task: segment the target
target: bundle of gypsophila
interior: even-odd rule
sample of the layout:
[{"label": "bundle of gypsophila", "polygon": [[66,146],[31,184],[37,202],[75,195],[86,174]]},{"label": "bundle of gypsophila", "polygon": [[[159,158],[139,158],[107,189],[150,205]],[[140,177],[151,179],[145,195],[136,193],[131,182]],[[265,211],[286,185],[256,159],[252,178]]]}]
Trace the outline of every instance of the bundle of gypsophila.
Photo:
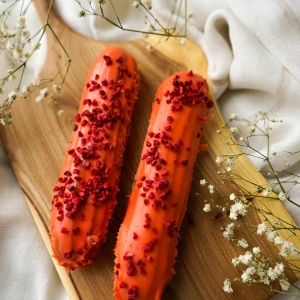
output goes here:
[{"label": "bundle of gypsophila", "polygon": [[[3,74],[0,74],[0,123],[4,125],[12,123],[11,109],[13,102],[18,98],[28,98],[32,93],[35,101],[39,103],[48,98],[53,104],[57,105],[57,97],[63,87],[71,62],[71,58],[63,44],[60,41],[58,33],[52,28],[50,15],[53,10],[53,0],[49,1],[46,17],[41,20],[41,24],[39,28],[32,33],[29,29],[27,16],[33,17],[32,9],[33,1],[27,0],[16,0],[12,1],[2,1],[2,10],[0,14],[0,56],[2,53],[8,58],[9,63]],[[141,33],[142,37],[146,38],[153,34],[168,38],[173,37],[179,38],[179,43],[183,45],[185,40],[187,28],[187,8],[186,0],[174,1],[170,13],[169,21],[165,25],[153,14],[152,9],[153,4],[151,0],[143,0],[129,1],[137,14],[141,14],[144,18],[145,28],[141,30],[139,25],[134,28],[127,28],[122,24],[126,21],[120,19],[119,12],[126,3],[117,1],[107,0],[98,1],[96,4],[90,0],[82,1],[74,0],[77,7],[77,14],[80,18],[91,16],[98,17],[123,31],[136,32]],[[62,48],[65,55],[64,61],[58,68],[56,73],[42,78],[38,76],[31,78],[32,72],[26,67],[36,58],[37,52],[46,41],[44,37],[46,33],[54,36],[57,42],[57,46]],[[185,24],[183,28],[178,28],[178,15],[184,16],[185,20]],[[63,109],[56,108],[59,116],[63,115]]]},{"label": "bundle of gypsophila", "polygon": [[[211,196],[204,204],[203,210],[208,213],[228,213],[227,223],[220,228],[223,236],[242,250],[241,254],[232,258],[231,264],[241,271],[241,276],[231,279],[225,278],[223,289],[227,293],[233,293],[232,281],[248,284],[258,284],[273,291],[286,294],[292,294],[291,288],[300,289],[294,284],[289,282],[287,273],[292,271],[295,275],[300,272],[299,228],[292,220],[288,221],[275,209],[269,208],[283,202],[289,202],[294,205],[295,210],[299,209],[299,205],[290,195],[293,190],[299,186],[299,175],[289,171],[289,166],[299,159],[300,151],[284,151],[280,153],[272,151],[272,137],[271,132],[272,128],[280,126],[283,121],[276,117],[269,117],[267,113],[258,112],[252,122],[234,114],[230,115],[230,121],[217,132],[229,148],[236,147],[243,150],[233,154],[232,153],[216,156],[216,162],[219,166],[218,173],[220,180],[220,186],[211,185],[206,179],[200,180],[200,186],[207,188]],[[261,159],[265,168],[256,171],[271,180],[267,185],[262,185],[258,182],[254,182],[242,176],[236,169],[239,159],[246,155],[258,163]],[[273,243],[278,250],[279,259],[266,256],[260,247],[255,244],[258,236],[264,236],[268,243]],[[226,184],[233,188],[229,195],[219,194],[218,189]],[[249,215],[255,212],[263,222],[255,225]],[[241,236],[241,228],[246,229],[246,236]],[[253,189],[244,189],[244,183],[249,186]],[[251,200],[258,199],[254,204]],[[275,162],[274,157],[279,158]]]}]

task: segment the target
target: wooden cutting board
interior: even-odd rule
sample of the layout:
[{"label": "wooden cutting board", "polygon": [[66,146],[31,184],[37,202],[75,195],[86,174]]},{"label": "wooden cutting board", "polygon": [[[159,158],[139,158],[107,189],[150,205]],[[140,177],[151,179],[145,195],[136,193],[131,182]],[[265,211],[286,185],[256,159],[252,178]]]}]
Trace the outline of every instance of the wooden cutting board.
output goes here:
[{"label": "wooden cutting board", "polygon": [[[187,40],[184,47],[179,45],[178,40],[153,37],[149,39],[120,43],[106,43],[85,38],[68,28],[56,15],[52,13],[51,20],[52,27],[73,60],[63,89],[55,105],[45,102],[36,104],[34,99],[20,99],[13,104],[13,125],[1,127],[0,133],[12,165],[34,218],[50,254],[52,253],[48,231],[53,187],[55,186],[69,140],[87,73],[92,63],[102,49],[109,45],[121,46],[134,56],[139,65],[141,73],[141,91],[134,112],[130,138],[127,144],[118,197],[118,204],[110,224],[107,240],[93,265],[86,269],[73,271],[69,274],[54,261],[56,267],[70,299],[112,299],[112,277],[114,256],[113,251],[116,240],[116,235],[126,209],[127,197],[130,193],[134,175],[138,165],[152,104],[156,90],[162,81],[174,73],[191,69],[207,78],[207,62],[200,48]],[[224,123],[216,104],[204,134],[203,142],[208,144],[209,148],[199,154],[195,167],[193,181],[186,215],[182,225],[178,248],[179,253],[175,267],[176,275],[165,290],[163,299],[181,300],[186,299],[247,299],[259,300],[268,299],[274,294],[259,286],[248,286],[237,282],[233,284],[235,292],[229,295],[224,293],[222,289],[224,279],[238,277],[242,275],[231,265],[231,259],[242,251],[222,237],[220,227],[230,222],[227,214],[208,214],[203,212],[204,200],[210,197],[206,189],[200,189],[199,180],[205,178],[215,185],[221,182],[217,175],[216,156],[225,153],[238,153],[240,149],[227,147],[216,132]],[[65,59],[64,53],[49,32],[48,37],[48,56],[40,76],[53,76]],[[263,185],[267,184],[266,180],[260,175],[245,157],[239,160],[236,170],[244,177]],[[278,257],[277,248],[263,238],[255,235],[251,241],[252,246],[260,246],[268,257]],[[290,221],[290,217],[280,202],[271,202],[266,200],[262,203],[284,219]],[[35,1],[40,15],[45,17],[47,9],[46,1]],[[253,225],[261,222],[260,217],[252,214],[250,218]],[[223,186],[221,191],[228,195],[232,192],[229,187]],[[295,281],[299,275],[289,273],[290,280]],[[254,204],[258,206],[262,205],[260,199],[253,199]],[[62,117],[58,117],[57,112],[61,108],[65,112]],[[150,52],[145,49],[149,43],[155,48]],[[241,234],[247,235],[247,231],[241,230]],[[252,186],[245,186],[247,190]]]}]

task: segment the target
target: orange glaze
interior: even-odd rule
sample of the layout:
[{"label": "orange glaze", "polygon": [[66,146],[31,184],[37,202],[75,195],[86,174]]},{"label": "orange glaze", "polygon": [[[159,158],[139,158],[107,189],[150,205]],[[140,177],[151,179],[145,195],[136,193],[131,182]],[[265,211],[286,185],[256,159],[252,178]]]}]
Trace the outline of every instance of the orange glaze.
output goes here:
[{"label": "orange glaze", "polygon": [[208,87],[206,82],[201,76],[194,74],[190,71],[178,73],[165,80],[159,88],[152,108],[152,112],[148,129],[142,152],[142,157],[135,177],[135,181],[125,217],[119,231],[115,252],[116,257],[114,271],[114,298],[119,299],[160,299],[164,288],[171,279],[175,272],[173,267],[177,253],[178,232],[185,214],[192,177],[192,173],[204,127],[209,115],[209,110],[213,105],[208,95]]},{"label": "orange glaze", "polygon": [[74,128],[59,177],[57,185],[54,189],[55,193],[52,203],[50,233],[54,256],[60,265],[65,267],[69,271],[74,269],[88,266],[98,252],[105,239],[109,220],[116,204],[116,195],[125,144],[128,136],[133,108],[138,95],[140,79],[136,62],[130,55],[120,48],[114,47],[108,47],[97,58],[89,71],[83,92],[78,113],[75,118]]}]

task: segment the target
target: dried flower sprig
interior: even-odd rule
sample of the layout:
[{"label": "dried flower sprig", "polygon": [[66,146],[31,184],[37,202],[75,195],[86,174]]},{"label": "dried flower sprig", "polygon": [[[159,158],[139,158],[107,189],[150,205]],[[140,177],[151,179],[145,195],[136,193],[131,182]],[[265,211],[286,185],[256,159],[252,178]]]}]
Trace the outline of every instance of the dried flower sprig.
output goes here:
[{"label": "dried flower sprig", "polygon": [[[48,13],[41,28],[35,33],[32,36],[27,27],[26,20],[26,16],[29,6],[33,4],[31,0],[18,0],[4,1],[0,1],[8,4],[5,10],[0,13],[0,54],[4,52],[12,60],[8,67],[7,74],[0,79],[0,95],[5,94],[0,101],[0,123],[4,125],[12,123],[11,110],[12,103],[19,97],[26,98],[33,92],[37,92],[35,100],[39,102],[46,98],[55,99],[62,88],[70,66],[71,60],[67,52],[54,31],[49,21],[49,17],[53,6],[53,0],[50,1]],[[145,29],[135,28],[126,28],[123,24],[118,14],[118,7],[114,4],[112,0],[99,0],[98,3],[90,0],[83,1],[75,0],[79,5],[78,16],[83,17],[90,15],[98,16],[124,31],[141,32],[145,38],[152,34],[159,35],[167,38],[172,37],[180,37],[179,44],[184,46],[187,29],[187,22],[189,17],[187,13],[187,0],[174,0],[174,5],[170,12],[170,18],[165,26],[152,12],[152,0],[136,0],[132,1],[132,7],[144,16]],[[53,34],[58,44],[63,50],[66,56],[66,62],[56,74],[49,78],[40,80],[39,84],[34,83],[30,85],[24,82],[24,76],[27,70],[28,62],[40,47],[47,29],[52,34]],[[17,24],[13,27],[9,26],[12,13],[14,9],[19,9]],[[184,16],[184,23],[183,28],[178,28],[179,15]],[[11,81],[15,81],[14,88],[8,92],[7,84]],[[106,16],[106,10],[108,6],[114,17],[110,18]],[[59,76],[61,79],[59,83],[55,83]],[[59,110],[57,114],[62,115],[63,111]],[[46,87],[52,82],[52,88]]]},{"label": "dried flower sprig", "polygon": [[[207,188],[211,196],[204,204],[203,210],[208,213],[227,212],[230,221],[220,228],[223,237],[234,243],[240,248],[248,249],[252,244],[252,249],[232,259],[232,264],[241,270],[241,276],[233,280],[248,284],[261,284],[273,291],[290,294],[286,291],[291,286],[298,290],[297,286],[289,282],[285,271],[300,272],[300,249],[296,248],[294,242],[299,240],[299,227],[292,221],[286,221],[280,215],[276,215],[263,202],[267,200],[272,201],[288,201],[294,205],[297,210],[299,206],[290,195],[291,189],[300,184],[298,175],[288,171],[288,160],[296,161],[299,152],[284,151],[279,154],[272,151],[272,137],[271,130],[281,125],[284,121],[275,117],[269,117],[267,113],[259,112],[252,121],[240,118],[236,114],[232,114],[228,123],[216,132],[224,139],[225,144],[231,147],[237,146],[244,151],[233,154],[226,154],[215,157],[219,167],[217,172],[220,177],[220,184],[232,185],[232,192],[228,195],[221,195],[218,191],[218,186],[214,186],[205,179],[200,180],[200,186]],[[272,175],[275,180],[267,185],[253,182],[239,174],[235,167],[239,163],[239,159],[245,155],[264,162],[264,168],[257,171],[266,176]],[[253,244],[251,238],[256,235],[264,235],[267,241],[274,244],[278,250],[280,259],[270,258],[264,256],[261,249]],[[263,222],[259,224],[252,224],[251,218],[248,218],[250,211],[260,215]],[[224,282],[223,288],[226,293],[233,293],[232,282],[228,277]],[[238,236],[240,227],[247,228],[248,236]],[[284,163],[274,165],[274,158],[277,154],[281,157]],[[259,201],[260,205],[256,205],[251,200],[255,198]],[[243,187],[245,182],[247,185],[247,189]],[[264,150],[257,150],[258,146]],[[285,231],[284,237],[280,234]]]},{"label": "dried flower sprig", "polygon": [[[265,166],[264,169],[257,170],[266,177],[272,177],[275,179],[269,187],[257,186],[257,183],[253,183],[259,191],[263,192],[262,197],[264,197],[274,191],[278,192],[278,198],[282,201],[288,201],[299,207],[299,205],[288,196],[289,192],[295,187],[300,184],[299,180],[299,175],[292,173],[287,169],[290,167],[289,160],[297,161],[300,156],[300,152],[298,151],[293,152],[287,151],[278,152],[272,150],[272,138],[271,131],[276,128],[277,128],[283,123],[282,119],[275,117],[269,117],[267,113],[260,112],[255,115],[254,121],[252,121],[240,118],[234,114],[231,115],[228,125],[230,134],[227,136],[222,135],[222,129],[217,132],[225,137],[225,144],[233,146],[237,145],[244,151],[239,154],[240,155],[224,156],[217,157],[216,161],[228,164],[227,171],[230,171],[231,167],[235,165],[235,160],[241,155],[245,155],[256,160],[262,160]],[[259,145],[257,144],[265,145],[262,150],[256,149],[254,145]],[[278,163],[279,159],[278,158],[275,167],[274,159],[280,157],[281,164]],[[238,177],[238,174],[231,173],[231,178],[234,176]],[[234,125],[229,126],[230,122]]]},{"label": "dried flower sprig", "polygon": [[[145,29],[135,28],[129,28],[124,26],[122,21],[119,16],[118,9],[112,0],[100,0],[96,6],[91,0],[81,1],[83,0],[74,0],[79,4],[79,9],[77,13],[79,17],[84,17],[90,15],[97,16],[124,31],[138,32],[142,34],[144,38],[147,38],[150,34],[163,36],[168,38],[171,37],[176,37],[185,38],[187,33],[187,22],[188,18],[187,11],[187,1],[185,0],[173,1],[173,7],[171,11],[169,20],[165,26],[152,12],[152,7],[153,5],[152,0],[132,0],[132,6],[139,11],[138,12],[142,14],[144,18],[145,25]],[[178,19],[181,12],[185,19],[183,28],[178,28]],[[114,16],[112,17],[107,17],[107,13],[104,11],[109,8],[113,12]]]},{"label": "dried flower sprig", "polygon": [[[11,110],[11,106],[18,96],[22,98],[27,98],[32,92],[37,92],[36,102],[40,102],[47,97],[51,99],[55,99],[62,88],[71,63],[70,57],[50,24],[49,19],[53,4],[53,0],[50,1],[47,15],[40,29],[32,35],[27,27],[26,14],[28,12],[29,6],[33,4],[32,1],[19,0],[9,1],[9,5],[0,13],[0,54],[3,53],[9,57],[11,61],[6,75],[0,79],[0,94],[7,95],[0,102],[0,123],[4,125],[12,123]],[[34,56],[36,52],[40,47],[43,38],[47,30],[54,36],[58,44],[63,50],[66,56],[66,62],[54,76],[49,78],[35,78],[31,85],[24,84],[24,78],[29,60]],[[12,27],[8,25],[11,23],[12,13],[14,9],[19,9],[17,23]],[[4,90],[9,81],[17,81],[13,90],[8,92]],[[50,90],[47,86],[52,82],[52,87]],[[59,83],[54,83],[59,77],[60,79]]]}]

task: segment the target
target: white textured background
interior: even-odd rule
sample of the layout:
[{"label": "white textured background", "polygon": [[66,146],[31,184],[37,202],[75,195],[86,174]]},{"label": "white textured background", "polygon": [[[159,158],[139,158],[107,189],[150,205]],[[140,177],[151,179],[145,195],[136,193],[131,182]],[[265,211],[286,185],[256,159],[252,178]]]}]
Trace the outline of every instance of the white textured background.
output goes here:
[{"label": "white textured background", "polygon": [[[188,11],[192,13],[188,29],[188,37],[204,49],[209,63],[209,75],[224,118],[227,121],[231,112],[251,120],[257,111],[268,111],[271,116],[277,116],[284,120],[284,124],[272,131],[272,151],[296,151],[300,149],[300,1],[262,0],[234,0],[220,1],[189,0]],[[0,299],[63,300],[67,297],[28,209],[0,141]],[[77,4],[73,1],[57,0],[57,7],[62,18],[72,27],[84,35],[105,41],[116,40],[116,41],[140,38],[140,34],[126,33],[110,26],[104,21],[94,17],[80,19],[76,16]],[[143,26],[143,19],[132,7],[132,0],[117,1],[123,23],[127,27]],[[155,0],[153,6],[154,15],[163,20],[168,20],[171,1]],[[46,45],[43,45],[36,59],[29,64],[29,71],[25,81],[30,82],[43,63]],[[28,25],[33,32],[41,26],[34,9],[29,10]],[[0,76],[5,73],[9,58],[2,54],[0,58]],[[300,176],[299,155],[291,163],[290,170]],[[293,206],[286,206],[298,224],[300,224],[300,210],[295,210]],[[290,195],[298,203],[299,188],[295,188]],[[263,162],[252,160],[256,167],[261,169],[264,167]],[[279,170],[282,166],[282,161],[274,159],[274,163]],[[273,299],[293,299],[293,297],[277,296]],[[257,143],[256,148],[264,151],[263,147]],[[0,12],[5,5],[0,3]]]}]

